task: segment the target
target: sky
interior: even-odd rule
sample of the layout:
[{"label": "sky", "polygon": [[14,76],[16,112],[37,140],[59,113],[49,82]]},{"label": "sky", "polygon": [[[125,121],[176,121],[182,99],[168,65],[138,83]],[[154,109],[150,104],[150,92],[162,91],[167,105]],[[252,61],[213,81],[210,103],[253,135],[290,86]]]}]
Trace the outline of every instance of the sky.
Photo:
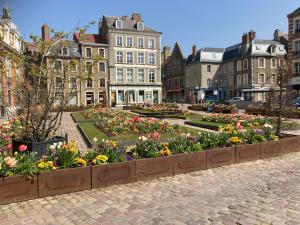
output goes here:
[{"label": "sky", "polygon": [[[180,44],[186,57],[191,51],[192,45],[196,44],[197,48],[208,47],[226,47],[241,42],[241,37],[243,33],[252,29],[257,32],[257,38],[266,39],[272,39],[275,28],[287,32],[288,26],[287,15],[300,6],[300,0],[7,0],[8,5],[12,12],[12,19],[21,32],[24,39],[28,41],[30,34],[40,35],[42,23],[48,23],[49,26],[58,30],[70,31],[78,24],[84,25],[91,21],[98,21],[102,15],[107,15],[118,16],[127,15],[131,16],[133,12],[138,12],[142,14],[145,25],[163,33],[162,36],[162,46],[168,46],[173,47],[176,41]],[[89,33],[98,33],[98,25],[97,23],[90,28]],[[0,0],[1,6],[3,9],[4,0]]]}]

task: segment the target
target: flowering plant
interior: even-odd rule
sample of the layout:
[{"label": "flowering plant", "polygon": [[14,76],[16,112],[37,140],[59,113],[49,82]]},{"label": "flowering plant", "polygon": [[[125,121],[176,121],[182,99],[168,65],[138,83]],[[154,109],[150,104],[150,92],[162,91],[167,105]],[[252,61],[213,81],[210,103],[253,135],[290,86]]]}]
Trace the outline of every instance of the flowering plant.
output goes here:
[{"label": "flowering plant", "polygon": [[193,152],[197,152],[202,150],[202,146],[200,142],[197,142],[197,139],[193,138],[190,136],[180,135],[182,136],[177,137],[174,141],[170,142],[169,146],[172,152],[176,154],[177,153],[184,153]]}]

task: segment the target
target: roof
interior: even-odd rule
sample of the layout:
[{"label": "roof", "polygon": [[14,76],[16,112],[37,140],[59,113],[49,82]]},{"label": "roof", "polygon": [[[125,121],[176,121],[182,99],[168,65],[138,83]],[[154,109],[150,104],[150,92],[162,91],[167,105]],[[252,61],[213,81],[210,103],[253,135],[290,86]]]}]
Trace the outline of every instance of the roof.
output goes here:
[{"label": "roof", "polygon": [[194,57],[192,54],[188,56],[186,60],[186,64],[189,64],[197,62],[210,62],[215,63],[222,62],[223,54],[224,50],[225,50],[224,48],[220,48],[204,47],[196,52],[196,56]]},{"label": "roof", "polygon": [[99,34],[82,34],[77,32],[77,33],[74,34],[74,40],[75,40],[81,43],[95,43],[104,44],[102,36]]},{"label": "roof", "polygon": [[205,52],[210,52],[219,53],[223,53],[225,49],[223,48],[215,48],[209,47],[205,47],[200,51]]},{"label": "roof", "polygon": [[[47,56],[58,56],[70,58],[80,58],[81,56],[79,49],[78,43],[74,42],[76,41],[66,40],[60,40],[59,42],[54,45]],[[61,49],[62,47],[67,47],[68,49],[68,53],[70,53],[66,56],[61,55]]]},{"label": "roof", "polygon": [[136,25],[138,21],[130,18],[127,16],[123,16],[119,17],[115,16],[103,16],[103,22],[107,22],[106,23],[109,29],[117,29],[115,26],[115,21],[119,19],[123,21],[123,30],[128,30],[140,32],[147,31],[145,32],[161,33],[149,27],[144,25],[144,29],[143,31],[137,30]]},{"label": "roof", "polygon": [[288,18],[289,17],[296,15],[300,13],[300,7],[298,8],[294,11],[292,13],[288,14]]},{"label": "roof", "polygon": [[253,44],[259,44],[274,45],[280,45],[282,44],[278,42],[273,40],[258,39],[254,39],[253,42]]}]

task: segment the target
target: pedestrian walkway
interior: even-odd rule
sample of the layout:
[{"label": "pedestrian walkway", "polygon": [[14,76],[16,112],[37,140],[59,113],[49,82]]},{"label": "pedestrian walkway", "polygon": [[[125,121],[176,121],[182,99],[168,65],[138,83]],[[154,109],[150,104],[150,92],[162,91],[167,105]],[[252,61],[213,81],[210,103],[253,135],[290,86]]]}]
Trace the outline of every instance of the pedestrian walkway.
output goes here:
[{"label": "pedestrian walkway", "polygon": [[275,158],[233,165],[219,168],[152,180],[74,193],[0,206],[0,225],[25,224],[32,225],[36,224],[43,225],[68,225],[72,224],[93,225],[178,225],[266,225],[293,225],[300,224],[300,152]]}]

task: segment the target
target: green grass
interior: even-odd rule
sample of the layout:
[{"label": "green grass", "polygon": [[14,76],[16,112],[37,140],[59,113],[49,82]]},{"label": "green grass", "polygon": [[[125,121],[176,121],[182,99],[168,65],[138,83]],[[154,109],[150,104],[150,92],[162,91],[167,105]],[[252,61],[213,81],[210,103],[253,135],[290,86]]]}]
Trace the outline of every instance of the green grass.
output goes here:
[{"label": "green grass", "polygon": [[[95,123],[85,122],[83,123],[79,123],[79,125],[86,135],[91,143],[93,142],[93,138],[95,137],[99,140],[105,139],[107,140],[111,140],[120,142],[125,141],[138,141],[138,137],[142,135],[130,133],[126,134],[121,134],[116,136],[110,137],[98,129],[95,125]],[[197,135],[199,131],[198,129],[195,129],[183,126],[180,126],[180,130],[181,128],[185,133],[189,133],[192,135]],[[176,136],[175,135],[170,133],[166,133],[161,135],[161,138],[164,139],[174,138]]]},{"label": "green grass", "polygon": [[213,126],[223,126],[227,124],[214,122],[208,121],[204,121],[200,119],[195,119],[193,120],[189,120],[189,122],[191,122],[201,124]]}]

